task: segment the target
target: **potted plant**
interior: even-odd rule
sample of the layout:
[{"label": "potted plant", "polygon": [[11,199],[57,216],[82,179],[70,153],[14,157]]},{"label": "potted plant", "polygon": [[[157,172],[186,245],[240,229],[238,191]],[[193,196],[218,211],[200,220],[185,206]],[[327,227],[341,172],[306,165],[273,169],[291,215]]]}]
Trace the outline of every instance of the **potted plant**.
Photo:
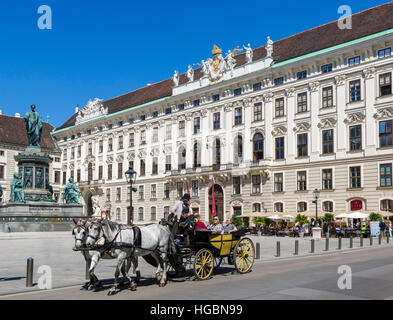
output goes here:
[{"label": "potted plant", "polygon": [[261,226],[265,224],[265,219],[262,217],[255,217],[254,220],[254,224],[255,224],[257,228],[257,232],[258,236],[261,236],[261,229],[260,231]]},{"label": "potted plant", "polygon": [[370,221],[374,222],[375,221],[381,222],[382,220],[382,215],[373,212],[373,214],[372,212],[369,216]]},{"label": "potted plant", "polygon": [[329,237],[330,227],[331,224],[334,220],[334,215],[330,213],[325,213],[324,218],[323,216],[323,221],[327,223],[328,227],[328,231],[325,236],[328,237]]},{"label": "potted plant", "polygon": [[295,219],[295,222],[299,224],[301,228],[299,233],[299,237],[304,237],[304,233],[303,226],[304,224],[308,223],[308,220],[306,216],[304,215],[298,214]]}]

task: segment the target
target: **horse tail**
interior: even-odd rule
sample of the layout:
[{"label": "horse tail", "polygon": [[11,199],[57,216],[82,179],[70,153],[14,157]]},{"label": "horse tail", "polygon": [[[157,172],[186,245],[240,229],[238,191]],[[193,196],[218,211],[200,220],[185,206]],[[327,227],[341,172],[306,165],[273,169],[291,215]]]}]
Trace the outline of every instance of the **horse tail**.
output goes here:
[{"label": "horse tail", "polygon": [[168,251],[174,254],[175,252],[176,254],[176,247],[174,243],[174,237],[172,233],[173,232],[169,232],[168,249],[169,249]]}]

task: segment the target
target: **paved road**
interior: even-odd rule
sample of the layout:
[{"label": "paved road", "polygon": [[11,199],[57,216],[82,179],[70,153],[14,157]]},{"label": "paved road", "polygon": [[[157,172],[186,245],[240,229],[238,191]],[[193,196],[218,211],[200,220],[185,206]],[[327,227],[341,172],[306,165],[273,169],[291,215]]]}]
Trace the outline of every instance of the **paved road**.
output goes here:
[{"label": "paved road", "polygon": [[[204,281],[193,281],[182,278],[171,280],[165,288],[160,288],[149,279],[143,279],[136,292],[132,292],[126,289],[114,296],[108,297],[107,294],[110,283],[107,283],[104,289],[98,292],[91,292],[81,291],[78,286],[43,291],[39,291],[3,296],[0,299],[29,299],[36,300],[59,299],[128,299],[159,299],[174,300],[178,299],[197,300],[206,299],[206,292],[209,292],[209,299],[284,299],[327,299],[393,299],[393,252],[390,248],[376,247],[352,251],[313,256],[307,256],[262,262],[254,265],[252,272],[245,275],[232,274],[233,268],[228,267],[224,268],[210,280]],[[337,283],[340,276],[337,269],[342,265],[347,265],[351,267],[352,273],[352,290],[340,290]]]}]

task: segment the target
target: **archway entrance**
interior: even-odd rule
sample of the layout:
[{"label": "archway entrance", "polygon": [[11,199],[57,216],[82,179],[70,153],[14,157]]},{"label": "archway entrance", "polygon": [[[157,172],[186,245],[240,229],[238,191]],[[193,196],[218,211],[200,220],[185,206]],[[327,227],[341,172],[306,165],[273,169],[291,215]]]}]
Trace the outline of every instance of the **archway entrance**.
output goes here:
[{"label": "archway entrance", "polygon": [[[223,190],[221,186],[217,184],[214,185],[215,193],[215,199],[217,216],[218,216],[221,222],[223,222],[224,214],[224,195]],[[209,192],[209,222],[212,218],[212,187],[210,187]]]},{"label": "archway entrance", "polygon": [[86,205],[87,205],[87,214],[90,218],[93,214],[93,208],[92,199],[92,195],[91,193],[88,197]]}]

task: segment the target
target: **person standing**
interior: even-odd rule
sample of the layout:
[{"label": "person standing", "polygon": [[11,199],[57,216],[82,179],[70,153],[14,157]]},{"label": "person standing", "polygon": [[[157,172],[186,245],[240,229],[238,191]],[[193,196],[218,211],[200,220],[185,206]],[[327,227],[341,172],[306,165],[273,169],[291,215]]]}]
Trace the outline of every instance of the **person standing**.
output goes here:
[{"label": "person standing", "polygon": [[383,237],[385,237],[386,233],[385,235],[386,223],[382,220],[379,225],[380,229],[380,231]]}]

